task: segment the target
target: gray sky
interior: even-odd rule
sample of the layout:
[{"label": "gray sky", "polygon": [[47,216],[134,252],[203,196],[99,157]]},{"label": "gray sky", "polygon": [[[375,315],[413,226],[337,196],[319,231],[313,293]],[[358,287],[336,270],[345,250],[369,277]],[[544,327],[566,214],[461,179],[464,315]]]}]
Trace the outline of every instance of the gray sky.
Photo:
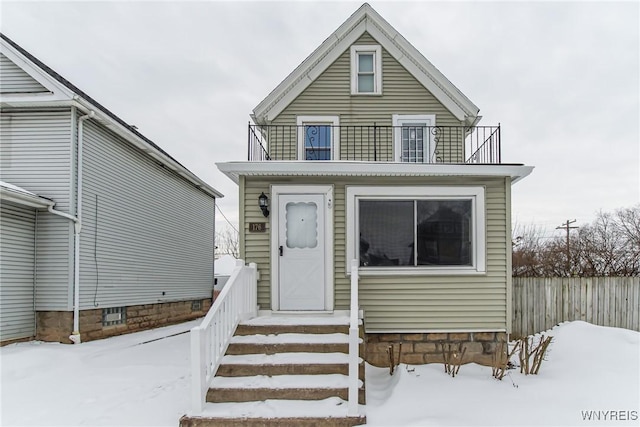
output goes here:
[{"label": "gray sky", "polygon": [[[482,125],[502,124],[503,161],[536,166],[533,174],[513,187],[513,220],[521,224],[537,223],[550,231],[567,219],[590,222],[598,209],[609,211],[640,202],[640,11],[639,2],[369,2],[373,7],[481,109]],[[15,2],[2,0],[0,25],[5,34],[162,147],[176,159],[227,196],[218,203],[225,215],[238,225],[238,188],[215,168],[214,162],[246,160],[247,124],[251,110],[305,58],[360,6],[361,2]],[[224,220],[218,215],[217,226],[224,226]]]}]

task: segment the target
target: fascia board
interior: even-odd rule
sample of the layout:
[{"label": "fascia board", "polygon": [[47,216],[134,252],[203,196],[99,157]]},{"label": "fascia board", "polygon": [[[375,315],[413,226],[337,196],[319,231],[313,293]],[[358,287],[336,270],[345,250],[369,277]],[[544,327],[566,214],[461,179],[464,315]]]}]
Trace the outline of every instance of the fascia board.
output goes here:
[{"label": "fascia board", "polygon": [[419,68],[414,61],[413,61],[395,44],[387,36],[380,28],[375,25],[368,25],[367,30],[374,38],[378,40],[385,49],[392,56],[415,78],[441,102],[458,120],[463,121],[467,117],[468,113],[457,103],[432,79]]},{"label": "fascia board", "polygon": [[291,73],[259,104],[254,108],[253,113],[260,123],[272,120],[279,114],[345,51],[364,31],[364,25],[362,20],[353,22],[347,20],[337,31],[333,33]]},{"label": "fascia board", "polygon": [[477,116],[479,109],[409,42],[376,12],[377,17],[372,15],[366,29],[373,37],[380,41],[384,48],[442,103],[460,120],[464,120],[468,116]]},{"label": "fascia board", "polygon": [[533,170],[532,166],[519,165],[515,164],[491,165],[445,164],[411,164],[395,162],[344,162],[340,161],[322,162],[296,161],[267,161],[263,162],[236,162],[216,163],[218,169],[237,184],[240,176],[382,176],[481,176],[510,177],[513,184],[529,175]]},{"label": "fascia board", "polygon": [[[31,77],[48,90],[51,92],[43,96],[49,95],[48,100],[54,101],[65,100],[69,100],[73,98],[74,94],[70,89],[60,83],[47,73],[43,71],[4,40],[0,39],[1,53],[3,54]],[[0,102],[15,102],[21,98],[24,100],[25,97],[13,95],[11,96],[0,96]],[[34,94],[29,94],[33,96]]]},{"label": "fascia board", "polygon": [[[305,72],[299,81],[296,82],[292,88],[288,91],[265,112],[263,118],[267,123],[273,120],[298,96],[316,79],[356,41],[364,32],[366,27],[365,21],[361,21],[347,36],[339,41],[312,67]],[[255,114],[259,117],[261,115]]]},{"label": "fascia board", "polygon": [[365,3],[344,22],[317,48],[297,67],[273,90],[253,110],[253,114],[261,123],[264,119],[264,115],[269,112],[272,106],[282,94],[290,92],[295,84],[303,75],[307,73],[317,59],[321,57],[331,50],[334,44],[351,31],[354,26],[366,16],[366,12],[371,9],[369,5]]},{"label": "fascia board", "polygon": [[76,107],[87,113],[92,110],[96,115],[96,119],[120,136],[157,161],[161,163],[179,174],[206,193],[215,197],[220,198],[224,197],[223,195],[172,159],[159,151],[134,134],[128,129],[112,119],[107,115],[102,113],[101,109],[85,100],[78,97],[76,100]]},{"label": "fascia board", "polygon": [[372,21],[385,33],[388,40],[402,47],[410,58],[422,67],[421,73],[425,73],[433,78],[438,84],[442,85],[445,92],[448,92],[448,96],[455,98],[462,108],[466,110],[467,114],[475,116],[479,113],[479,108],[454,85],[418,50],[407,40],[397,30],[372,8],[370,8],[369,14]]}]

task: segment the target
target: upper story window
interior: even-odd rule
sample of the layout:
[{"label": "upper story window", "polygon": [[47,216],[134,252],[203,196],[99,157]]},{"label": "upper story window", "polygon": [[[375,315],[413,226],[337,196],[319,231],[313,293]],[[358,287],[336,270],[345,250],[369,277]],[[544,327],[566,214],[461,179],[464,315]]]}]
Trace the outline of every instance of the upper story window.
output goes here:
[{"label": "upper story window", "polygon": [[354,95],[382,95],[382,62],[381,47],[378,45],[353,45],[351,48],[351,93]]},{"label": "upper story window", "polygon": [[432,163],[435,150],[435,142],[433,137],[435,122],[435,115],[393,115],[392,120],[394,128],[394,143],[395,161],[400,162]]},{"label": "upper story window", "polygon": [[338,158],[339,148],[339,118],[336,116],[297,116],[298,140],[298,160],[333,160]]}]

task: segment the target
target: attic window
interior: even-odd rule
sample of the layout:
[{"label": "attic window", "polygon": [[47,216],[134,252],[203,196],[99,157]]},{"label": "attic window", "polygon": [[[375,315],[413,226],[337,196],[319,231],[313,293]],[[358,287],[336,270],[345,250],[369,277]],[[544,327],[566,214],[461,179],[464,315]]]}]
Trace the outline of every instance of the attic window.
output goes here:
[{"label": "attic window", "polygon": [[381,47],[378,45],[353,45],[351,48],[351,95],[382,95],[382,68]]}]

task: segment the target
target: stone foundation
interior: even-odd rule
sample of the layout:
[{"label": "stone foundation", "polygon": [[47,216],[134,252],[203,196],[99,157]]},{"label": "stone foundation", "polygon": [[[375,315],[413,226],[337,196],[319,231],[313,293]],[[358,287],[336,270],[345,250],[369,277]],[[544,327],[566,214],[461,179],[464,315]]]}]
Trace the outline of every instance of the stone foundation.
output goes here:
[{"label": "stone foundation", "polygon": [[[80,334],[83,342],[175,324],[195,319],[205,315],[213,303],[211,298],[201,299],[201,310],[191,311],[193,300],[152,304],[138,305],[126,307],[126,321],[123,325],[103,326],[102,321],[102,309],[80,310]],[[70,343],[69,336],[73,329],[73,312],[54,311],[36,312],[36,340]]]},{"label": "stone foundation", "polygon": [[[487,366],[493,366],[496,351],[500,348],[499,343],[508,340],[505,332],[475,332],[471,333],[366,333],[366,352],[365,357],[368,363],[380,367],[386,367],[390,365],[390,359],[389,355],[390,347],[394,353],[394,363],[418,364],[433,363],[444,363],[443,348],[462,349],[466,348],[463,360],[463,364],[472,362]],[[503,350],[500,360],[506,357]],[[401,356],[398,361],[399,351]]]}]

